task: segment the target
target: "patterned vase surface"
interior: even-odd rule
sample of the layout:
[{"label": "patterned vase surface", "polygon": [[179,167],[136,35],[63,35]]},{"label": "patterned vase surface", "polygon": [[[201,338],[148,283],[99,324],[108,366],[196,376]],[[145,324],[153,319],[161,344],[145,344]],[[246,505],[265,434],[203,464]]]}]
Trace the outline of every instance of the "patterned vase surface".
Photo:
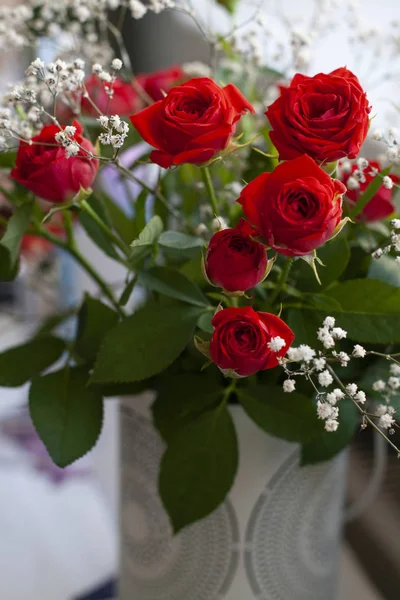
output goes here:
[{"label": "patterned vase surface", "polygon": [[232,406],[232,413],[239,438],[240,462],[234,486],[224,504],[206,519],[192,525],[173,538],[168,518],[157,493],[158,471],[164,445],[150,419],[151,393],[123,399],[121,405],[122,464],[121,469],[121,528],[122,532],[120,600],[331,600],[335,598],[345,483],[346,455],[342,454],[333,461],[310,467],[299,467],[299,447],[267,435],[249,419],[240,407]]}]

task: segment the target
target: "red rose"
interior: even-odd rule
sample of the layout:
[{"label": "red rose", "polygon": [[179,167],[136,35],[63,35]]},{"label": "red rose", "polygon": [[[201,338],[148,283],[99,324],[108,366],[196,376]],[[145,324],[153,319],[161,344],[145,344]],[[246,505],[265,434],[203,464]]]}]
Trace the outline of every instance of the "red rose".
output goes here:
[{"label": "red rose", "polygon": [[301,256],[309,253],[326,242],[333,234],[341,219],[342,213],[342,194],[347,190],[339,180],[334,180],[328,175],[309,157],[305,155],[293,160],[279,164],[272,173],[263,173],[244,188],[238,202],[242,205],[244,213],[251,223],[261,232],[267,243],[279,253],[290,256]]},{"label": "red rose", "polygon": [[235,124],[246,111],[255,111],[234,85],[221,88],[209,78],[196,78],[171,89],[165,98],[130,117],[131,122],[145,141],[157,149],[150,154],[151,161],[165,168],[184,163],[200,164],[209,160],[219,151],[225,148],[235,131]]},{"label": "red rose", "polygon": [[205,268],[208,279],[214,284],[229,292],[245,291],[255,286],[265,278],[268,258],[265,247],[251,238],[258,233],[242,218],[235,228],[225,229],[214,234],[210,241],[207,251],[205,262]]},{"label": "red rose", "polygon": [[[392,198],[394,189],[387,189],[382,184],[377,192],[364,208],[361,214],[357,218],[369,222],[384,219],[396,211]],[[371,167],[380,171],[381,167],[377,161],[369,161],[369,166],[363,172],[366,181],[359,181],[359,188],[352,190],[348,189],[345,196],[353,207],[375,177],[371,172]],[[341,169],[341,180],[346,184],[349,178],[358,168],[356,164],[353,164],[351,172],[346,172]],[[395,184],[400,182],[400,177],[393,175],[389,175]]]},{"label": "red rose", "polygon": [[277,366],[280,358],[284,356],[294,339],[294,333],[280,318],[272,314],[263,312],[256,312],[251,306],[241,308],[227,308],[216,313],[212,321],[215,329],[210,342],[210,353],[213,361],[222,371],[231,371],[240,376],[249,376],[259,371],[269,369]]},{"label": "red rose", "polygon": [[136,78],[137,83],[141,86],[152,100],[157,101],[164,99],[164,92],[168,92],[173,86],[181,82],[186,78],[187,78],[180,66],[173,66],[167,69],[161,70],[148,74],[139,74]]},{"label": "red rose", "polygon": [[[82,188],[89,188],[94,180],[99,164],[97,159],[90,159],[84,151],[80,150],[78,155],[67,158],[64,149],[56,143],[55,136],[60,130],[56,125],[44,126],[40,133],[32,138],[32,145],[20,141],[16,159],[16,166],[11,172],[10,177],[23,185],[37,196],[54,203],[61,203],[72,198]],[[76,133],[73,139],[85,150],[94,153],[95,151],[90,141],[83,137],[81,124],[75,121]]]},{"label": "red rose", "polygon": [[277,149],[281,160],[291,159],[306,153],[317,161],[332,162],[344,157],[355,158],[368,133],[370,107],[366,96],[356,76],[345,68],[340,68],[329,74],[318,74],[313,77],[296,74],[288,88],[281,88],[281,96],[267,109],[266,114],[273,130],[269,133],[271,140]]}]

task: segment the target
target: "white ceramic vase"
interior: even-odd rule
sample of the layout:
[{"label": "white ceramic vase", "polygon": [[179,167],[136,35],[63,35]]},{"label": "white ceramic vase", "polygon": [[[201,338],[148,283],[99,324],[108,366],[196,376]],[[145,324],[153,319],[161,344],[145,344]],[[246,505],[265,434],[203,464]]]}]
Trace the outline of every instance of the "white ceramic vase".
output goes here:
[{"label": "white ceramic vase", "polygon": [[120,600],[331,600],[335,599],[345,485],[346,459],[345,453],[328,463],[303,468],[299,466],[299,447],[267,435],[251,421],[240,407],[231,407],[239,439],[240,463],[235,484],[224,504],[209,517],[185,529],[173,538],[170,525],[157,493],[157,478],[164,445],[150,419],[151,393],[139,396],[123,399],[121,403],[121,485],[121,528],[122,534],[120,592]]}]

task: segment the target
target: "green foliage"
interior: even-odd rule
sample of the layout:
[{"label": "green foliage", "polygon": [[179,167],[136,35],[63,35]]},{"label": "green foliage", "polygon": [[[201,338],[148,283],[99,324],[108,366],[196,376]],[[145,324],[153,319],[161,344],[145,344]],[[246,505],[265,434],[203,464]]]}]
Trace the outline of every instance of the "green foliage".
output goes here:
[{"label": "green foliage", "polygon": [[152,253],[154,246],[158,240],[163,230],[163,223],[161,219],[158,215],[154,215],[149,221],[139,235],[137,239],[131,243],[132,253],[129,260],[133,267],[138,264],[147,256]]},{"label": "green foliage", "polygon": [[395,287],[400,287],[400,270],[399,266],[392,257],[384,255],[378,259],[372,260],[368,272],[368,278],[373,279],[387,283]]},{"label": "green foliage", "polygon": [[128,282],[123,290],[119,300],[119,304],[121,307],[125,307],[129,301],[132,294],[135,286],[137,282],[137,277],[133,276]]},{"label": "green foliage", "polygon": [[271,435],[293,442],[305,443],[321,435],[323,428],[322,422],[317,418],[316,411],[311,399],[296,392],[285,393],[281,387],[269,385],[263,385],[238,390],[239,401],[247,414],[258,426]]},{"label": "green foliage", "polygon": [[118,316],[111,308],[87,294],[85,298],[79,313],[76,339],[74,349],[79,356],[86,361],[90,362],[94,361],[104,338],[108,331],[116,325],[118,321]]},{"label": "green foliage", "polygon": [[235,12],[237,4],[237,0],[216,0],[219,5],[223,6],[226,10],[232,14]]},{"label": "green foliage", "polygon": [[208,377],[206,373],[200,374],[187,373],[176,375],[170,378],[163,379],[156,399],[152,407],[153,421],[161,436],[167,442],[173,438],[177,431],[192,421],[197,419],[201,414],[216,407],[218,400],[222,398],[223,389],[219,388],[214,378]]},{"label": "green foliage", "polygon": [[332,312],[332,316],[338,318],[338,324],[348,332],[349,339],[360,342],[384,344],[400,342],[400,289],[378,280],[351,280],[338,285],[328,291],[327,295],[339,302],[342,312]]},{"label": "green foliage", "polygon": [[197,285],[177,270],[167,267],[157,267],[144,271],[140,272],[139,277],[139,282],[148,289],[163,295],[197,306],[203,307],[209,304]]},{"label": "green foliage", "polygon": [[0,354],[0,386],[9,387],[19,387],[55,363],[61,356],[65,349],[65,344],[63,340],[49,335],[40,335],[21,345],[13,347],[5,351]]},{"label": "green foliage", "polygon": [[91,383],[134,382],[149,378],[167,368],[181,353],[192,338],[201,309],[180,303],[174,303],[169,305],[157,304],[150,304],[129,317],[108,333],[98,356]]},{"label": "green foliage", "polygon": [[319,266],[318,271],[321,282],[321,286],[317,281],[314,274],[307,264],[300,260],[296,265],[297,278],[297,287],[301,290],[308,292],[319,292],[328,286],[339,278],[347,267],[350,257],[350,250],[345,235],[344,236],[343,232],[317,250],[318,257],[325,266]]},{"label": "green foliage", "polygon": [[209,410],[176,431],[174,436],[169,439],[167,448],[161,462],[159,481],[159,492],[163,503],[170,517],[175,534],[185,527],[211,514],[223,501],[233,485],[238,465],[238,448],[236,432],[231,416],[225,406],[221,405],[213,410]]},{"label": "green foliage", "polygon": [[31,386],[29,396],[29,404],[31,417],[37,431],[55,464],[61,467],[67,466],[91,450],[100,435],[103,419],[103,404],[101,394],[92,388],[87,387],[88,372],[85,367],[76,367],[63,369],[34,379]]},{"label": "green foliage", "polygon": [[16,277],[18,270],[18,261],[22,239],[28,228],[32,216],[33,206],[33,202],[26,202],[17,207],[8,222],[6,230],[0,242],[0,281],[11,281]]},{"label": "green foliage", "polygon": [[[100,227],[89,214],[82,210],[79,214],[79,222],[85,230],[88,235],[92,240],[106,255],[115,260],[119,260],[119,255],[107,236]],[[109,226],[111,225],[101,202],[96,196],[92,195],[87,202],[103,221]]]},{"label": "green foliage", "polygon": [[323,462],[333,458],[347,446],[350,442],[360,421],[359,412],[351,400],[347,399],[340,400],[339,427],[336,432],[329,432],[323,431],[320,436],[307,443],[303,444],[302,448],[301,461],[302,465],[308,465]]},{"label": "green foliage", "polygon": [[169,256],[182,259],[182,257],[187,258],[199,257],[201,248],[204,247],[205,243],[203,239],[198,237],[190,236],[180,232],[168,231],[162,233],[159,239],[159,247]]},{"label": "green foliage", "polygon": [[0,152],[0,169],[10,169],[14,167],[16,159],[16,152],[12,151],[3,151],[5,152]]},{"label": "green foliage", "polygon": [[[103,194],[102,197],[105,213],[107,216],[107,220],[112,226],[126,244],[130,244],[135,237],[136,231],[135,222],[111,199],[107,195]],[[143,223],[144,228],[145,223]]]}]

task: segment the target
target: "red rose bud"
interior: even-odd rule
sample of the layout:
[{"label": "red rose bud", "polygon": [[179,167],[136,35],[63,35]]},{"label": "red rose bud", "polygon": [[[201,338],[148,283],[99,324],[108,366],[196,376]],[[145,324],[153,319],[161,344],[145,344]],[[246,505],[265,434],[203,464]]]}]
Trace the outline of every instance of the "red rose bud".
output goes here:
[{"label": "red rose bud", "polygon": [[263,245],[251,238],[258,233],[242,218],[235,228],[225,229],[214,234],[210,241],[205,258],[205,271],[210,282],[228,292],[244,292],[260,283],[266,277],[268,260],[266,250]]},{"label": "red rose bud", "polygon": [[196,78],[171,89],[166,97],[129,118],[144,140],[157,149],[149,156],[153,162],[165,168],[185,163],[200,164],[208,161],[219,151],[226,147],[235,131],[237,122],[246,111],[254,112],[253,108],[233,84],[222,88],[208,78]]},{"label": "red rose bud", "polygon": [[85,151],[95,153],[94,148],[90,141],[82,136],[82,129],[81,124],[75,121],[76,132],[73,139],[81,148],[76,156],[67,157],[64,148],[56,143],[55,135],[61,131],[56,125],[44,126],[40,133],[32,138],[32,145],[20,141],[16,159],[16,166],[11,172],[10,177],[20,183],[37,196],[53,203],[62,203],[72,198],[83,188],[87,189],[91,186],[98,170],[99,161],[88,156]]},{"label": "red rose bud", "polygon": [[293,160],[282,163],[271,173],[263,173],[244,188],[238,201],[242,205],[244,214],[261,233],[268,245],[280,253],[289,256],[300,256],[308,254],[331,238],[339,226],[342,215],[342,195],[346,190],[344,184],[330,177],[309,157],[305,155]]},{"label": "red rose bud", "polygon": [[[364,208],[359,216],[356,217],[357,220],[363,220],[369,222],[381,220],[389,216],[395,212],[396,208],[393,202],[393,195],[394,189],[387,189],[382,184],[376,193]],[[368,167],[362,171],[362,179],[357,179],[359,186],[355,189],[350,189],[350,185],[345,195],[352,208],[355,205],[369,185],[375,177],[372,170],[375,169],[379,172],[381,168],[380,164],[375,161],[368,161]],[[347,171],[339,166],[340,178],[346,186],[350,177],[354,176],[355,171],[360,171],[356,163],[350,164],[350,169]],[[392,174],[390,176],[394,183],[400,183],[400,177]]]},{"label": "red rose bud", "polygon": [[286,353],[294,339],[294,333],[280,318],[272,314],[263,312],[256,312],[251,306],[241,308],[229,308],[221,310],[215,314],[212,323],[215,329],[210,342],[210,354],[213,361],[222,371],[239,376],[248,376],[260,371],[276,367],[280,360]]},{"label": "red rose bud", "polygon": [[355,158],[367,135],[371,108],[357,77],[346,68],[340,68],[328,74],[319,73],[313,77],[296,74],[288,88],[281,87],[281,95],[265,112],[273,130],[270,134],[271,141],[277,149],[281,160],[289,160],[305,153],[317,161],[332,162],[344,157]]},{"label": "red rose bud", "polygon": [[153,72],[149,74],[139,74],[136,78],[137,82],[144,90],[153,101],[157,101],[162,100],[167,92],[174,86],[188,78],[180,66],[172,66],[170,68]]}]

